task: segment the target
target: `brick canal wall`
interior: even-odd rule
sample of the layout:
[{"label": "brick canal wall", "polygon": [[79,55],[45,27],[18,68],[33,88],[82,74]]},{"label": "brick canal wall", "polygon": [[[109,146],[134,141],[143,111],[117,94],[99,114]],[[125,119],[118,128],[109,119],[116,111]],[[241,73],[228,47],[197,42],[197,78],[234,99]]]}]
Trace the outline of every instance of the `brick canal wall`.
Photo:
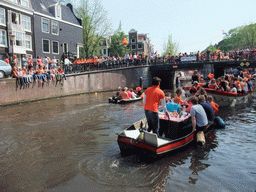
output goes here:
[{"label": "brick canal wall", "polygon": [[4,105],[23,102],[31,101],[64,96],[79,94],[84,93],[98,92],[118,90],[117,89],[119,86],[124,87],[136,87],[140,85],[140,77],[144,78],[143,79],[143,87],[146,88],[151,86],[151,73],[148,66],[138,66],[140,67],[124,68],[118,68],[109,70],[99,71],[95,71],[76,74],[67,75],[67,80],[64,80],[62,85],[58,83],[56,86],[53,82],[47,83],[49,82],[44,83],[43,88],[40,83],[36,83],[33,87],[31,83],[29,87],[24,89],[16,88],[16,79],[0,79],[0,105]]}]

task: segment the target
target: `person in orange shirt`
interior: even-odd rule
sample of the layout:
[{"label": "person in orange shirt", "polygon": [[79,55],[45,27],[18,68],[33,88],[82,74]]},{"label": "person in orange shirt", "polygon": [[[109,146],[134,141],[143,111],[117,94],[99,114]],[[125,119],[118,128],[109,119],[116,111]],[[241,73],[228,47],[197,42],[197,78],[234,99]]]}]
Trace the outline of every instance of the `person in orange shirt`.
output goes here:
[{"label": "person in orange shirt", "polygon": [[9,60],[9,56],[7,56],[7,57],[4,61],[8,64],[10,64]]},{"label": "person in orange shirt", "polygon": [[124,89],[123,87],[121,94],[119,95],[123,98],[121,99],[130,99],[129,94],[128,96],[127,89],[128,89],[126,86]]},{"label": "person in orange shirt", "polygon": [[219,109],[219,105],[213,101],[213,97],[210,95],[208,95],[207,98],[207,100],[211,105],[213,109],[215,115],[217,113]]},{"label": "person in orange shirt", "polygon": [[176,96],[174,98],[173,102],[181,105],[182,104],[185,102],[182,100],[182,91],[179,87],[176,91]]},{"label": "person in orange shirt", "polygon": [[158,110],[160,102],[162,103],[163,109],[169,119],[169,113],[167,112],[165,96],[164,92],[160,89],[160,85],[161,79],[157,77],[153,77],[152,82],[152,87],[147,88],[144,94],[144,98],[143,98],[145,114],[147,119],[148,125],[148,130],[149,132],[153,130],[153,133],[156,133],[158,136],[159,134],[159,121]]}]

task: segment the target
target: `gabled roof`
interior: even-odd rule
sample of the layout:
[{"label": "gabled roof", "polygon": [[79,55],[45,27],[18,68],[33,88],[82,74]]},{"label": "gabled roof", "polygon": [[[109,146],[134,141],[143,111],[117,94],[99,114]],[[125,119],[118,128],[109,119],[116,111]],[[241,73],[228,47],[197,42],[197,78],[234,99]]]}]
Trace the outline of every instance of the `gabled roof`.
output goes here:
[{"label": "gabled roof", "polygon": [[[55,19],[55,15],[54,15],[49,11],[49,7],[53,6],[57,4],[55,1],[51,0],[31,0],[31,4],[35,12],[40,12],[38,13],[44,14],[48,16],[54,17]],[[69,22],[74,24],[81,25],[79,21],[74,14],[70,8],[66,6],[59,4],[61,7],[62,20]],[[45,8],[47,9],[44,9]]]}]

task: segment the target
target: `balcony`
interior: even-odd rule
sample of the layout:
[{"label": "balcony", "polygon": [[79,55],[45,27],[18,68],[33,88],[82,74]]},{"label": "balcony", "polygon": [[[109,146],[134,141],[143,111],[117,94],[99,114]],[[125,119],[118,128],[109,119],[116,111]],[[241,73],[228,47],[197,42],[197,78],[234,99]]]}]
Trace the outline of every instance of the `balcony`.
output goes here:
[{"label": "balcony", "polygon": [[10,23],[8,23],[8,29],[9,33],[13,33],[14,31],[19,32],[20,32],[24,33],[25,31],[24,27],[20,24]]}]

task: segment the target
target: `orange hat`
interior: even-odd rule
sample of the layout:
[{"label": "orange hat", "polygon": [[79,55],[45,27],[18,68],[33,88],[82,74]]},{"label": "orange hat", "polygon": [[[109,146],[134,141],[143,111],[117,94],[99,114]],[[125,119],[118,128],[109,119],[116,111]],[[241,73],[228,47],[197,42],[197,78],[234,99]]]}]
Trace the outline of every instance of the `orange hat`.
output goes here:
[{"label": "orange hat", "polygon": [[137,87],[136,89],[137,91],[141,91],[142,89],[142,87]]}]

